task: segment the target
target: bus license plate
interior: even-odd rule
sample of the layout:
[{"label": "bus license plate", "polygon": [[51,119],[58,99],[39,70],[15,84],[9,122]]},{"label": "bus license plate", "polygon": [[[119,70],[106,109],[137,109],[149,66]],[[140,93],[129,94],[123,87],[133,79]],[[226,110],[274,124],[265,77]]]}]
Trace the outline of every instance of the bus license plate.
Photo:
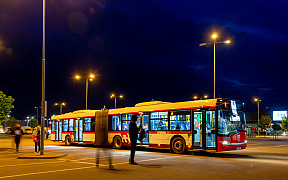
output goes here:
[{"label": "bus license plate", "polygon": [[241,147],[236,147],[236,150],[241,150]]}]

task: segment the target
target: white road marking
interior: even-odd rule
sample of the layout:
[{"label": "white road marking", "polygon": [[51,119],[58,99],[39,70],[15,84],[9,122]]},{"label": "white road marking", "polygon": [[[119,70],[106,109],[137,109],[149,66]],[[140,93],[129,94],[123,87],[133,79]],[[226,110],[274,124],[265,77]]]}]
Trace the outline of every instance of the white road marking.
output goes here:
[{"label": "white road marking", "polygon": [[[39,172],[30,173],[22,174],[12,175],[8,176],[4,176],[0,177],[0,179],[8,178],[19,177],[26,176],[37,175],[41,174],[54,173],[68,171],[79,170],[86,169],[95,168],[95,163],[90,163],[88,164],[93,164],[93,166],[81,167],[77,168],[73,168],[58,170],[49,171]],[[164,159],[176,158],[174,157],[168,157],[164,158],[159,158],[143,160],[137,161],[139,162],[150,161]],[[115,165],[128,164],[128,162],[119,163],[113,164],[113,166]],[[100,166],[109,166],[107,165],[101,165],[100,163]]]},{"label": "white road marking", "polygon": [[245,162],[249,161],[251,163],[266,163],[273,164],[284,165],[288,165],[288,164],[287,160],[279,160],[263,159],[236,159],[234,160],[241,161],[247,161]]},{"label": "white road marking", "polygon": [[50,164],[57,163],[66,162],[66,159],[65,161],[63,160],[59,161],[49,162],[33,163],[28,163],[30,164],[26,163],[24,164],[20,164],[6,165],[0,166],[0,168],[9,167],[20,166],[24,166],[37,165]]},{"label": "white road marking", "polygon": [[286,146],[288,145],[279,145],[277,146],[274,147],[281,147]]},{"label": "white road marking", "polygon": [[[174,157],[167,157],[163,158],[158,158],[143,160],[139,160],[136,162],[138,162],[153,161],[163,159],[167,159],[176,158]],[[123,162],[121,163],[117,163],[113,164],[113,166],[117,165],[126,164],[130,164],[127,162]],[[86,164],[94,164],[95,166],[95,163],[83,162],[77,162],[75,163]],[[101,166],[107,166],[109,165],[105,165],[99,164]]]},{"label": "white road marking", "polygon": [[8,176],[4,176],[0,177],[0,179],[8,178],[19,177],[24,176],[35,175],[44,174],[51,173],[62,172],[67,171],[80,170],[84,169],[95,168],[95,166],[87,166],[89,167],[74,168],[70,169],[72,168],[67,169],[59,170],[48,171],[42,172],[29,173],[25,174],[20,174]]}]

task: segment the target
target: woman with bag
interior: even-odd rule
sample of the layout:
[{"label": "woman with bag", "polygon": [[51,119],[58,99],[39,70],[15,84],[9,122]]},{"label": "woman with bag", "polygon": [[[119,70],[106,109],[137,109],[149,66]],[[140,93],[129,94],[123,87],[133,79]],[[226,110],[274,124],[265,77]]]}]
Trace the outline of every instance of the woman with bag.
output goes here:
[{"label": "woman with bag", "polygon": [[[33,153],[35,153],[39,152],[40,150],[40,126],[37,126],[37,131],[36,129],[33,133],[33,142],[35,142],[35,152]],[[38,148],[38,152],[37,150],[37,144],[39,148]]]}]

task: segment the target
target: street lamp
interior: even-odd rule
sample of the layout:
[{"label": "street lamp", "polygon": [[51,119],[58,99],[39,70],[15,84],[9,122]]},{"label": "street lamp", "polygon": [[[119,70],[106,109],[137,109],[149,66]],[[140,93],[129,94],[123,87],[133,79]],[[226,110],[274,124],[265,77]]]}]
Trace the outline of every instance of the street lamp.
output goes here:
[{"label": "street lamp", "polygon": [[62,114],[62,106],[63,106],[67,105],[63,102],[61,103],[56,103],[53,105],[58,106],[59,104],[60,108],[60,114]]},{"label": "street lamp", "polygon": [[84,76],[82,77],[78,75],[75,76],[76,79],[79,80],[82,78],[84,78],[86,81],[86,111],[88,109],[87,105],[88,97],[88,81],[92,81],[93,80],[95,76],[92,74],[88,75],[90,76]]},{"label": "street lamp", "polygon": [[193,99],[195,100],[199,99],[200,100],[207,99],[208,97],[208,95],[204,95],[203,97],[194,96]]},{"label": "street lamp", "polygon": [[[213,97],[215,100],[216,94],[216,85],[215,81],[216,77],[215,79],[216,73],[216,57],[215,59],[216,55],[216,44],[222,43],[227,44],[231,43],[231,41],[229,40],[218,42],[216,42],[217,35],[215,34],[212,35],[212,36],[214,48],[214,90]],[[201,46],[205,46],[213,43],[202,43],[198,45]]]},{"label": "street lamp", "polygon": [[35,107],[37,114],[36,116],[39,123],[38,114],[38,109],[40,108],[41,109],[43,107]]},{"label": "street lamp", "polygon": [[[255,98],[254,101],[257,102],[258,108],[258,126],[259,124],[259,108],[261,100],[262,99]],[[258,128],[258,137],[259,135],[259,126]]]},{"label": "street lamp", "polygon": [[123,98],[123,95],[118,96],[114,94],[113,93],[110,97],[110,98],[114,98],[115,100],[115,110],[116,108],[116,99],[117,97],[122,98]]}]

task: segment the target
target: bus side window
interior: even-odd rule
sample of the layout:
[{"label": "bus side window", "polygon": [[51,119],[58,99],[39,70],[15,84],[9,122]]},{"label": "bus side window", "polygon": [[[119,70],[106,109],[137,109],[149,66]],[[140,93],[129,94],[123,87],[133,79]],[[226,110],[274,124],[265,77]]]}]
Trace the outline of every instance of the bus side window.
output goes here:
[{"label": "bus side window", "polygon": [[111,122],[112,120],[111,126],[112,124],[111,130],[114,131],[121,131],[121,115],[113,115],[112,118]]}]

